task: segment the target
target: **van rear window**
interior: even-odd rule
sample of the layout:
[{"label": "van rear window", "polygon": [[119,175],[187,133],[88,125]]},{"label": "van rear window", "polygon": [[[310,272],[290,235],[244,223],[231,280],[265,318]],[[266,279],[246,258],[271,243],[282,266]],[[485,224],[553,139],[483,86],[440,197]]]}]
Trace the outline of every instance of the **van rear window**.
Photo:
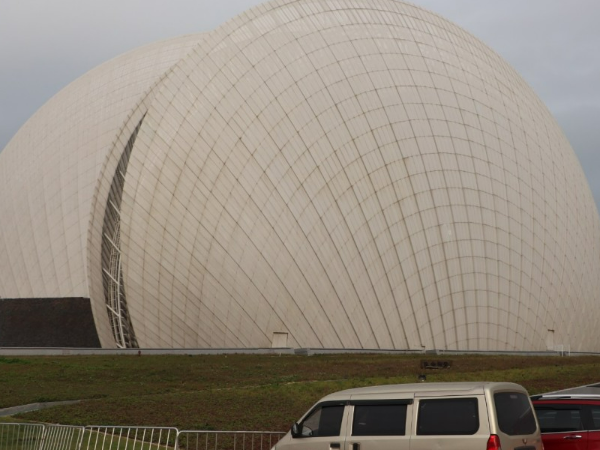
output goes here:
[{"label": "van rear window", "polygon": [[537,427],[534,415],[529,399],[525,394],[517,392],[500,392],[494,394],[494,399],[498,424],[501,431],[509,435],[526,435],[535,433]]},{"label": "van rear window", "polygon": [[477,398],[449,398],[445,399],[438,399],[420,400],[419,407],[417,427],[417,435],[473,435],[479,430],[478,403]]}]

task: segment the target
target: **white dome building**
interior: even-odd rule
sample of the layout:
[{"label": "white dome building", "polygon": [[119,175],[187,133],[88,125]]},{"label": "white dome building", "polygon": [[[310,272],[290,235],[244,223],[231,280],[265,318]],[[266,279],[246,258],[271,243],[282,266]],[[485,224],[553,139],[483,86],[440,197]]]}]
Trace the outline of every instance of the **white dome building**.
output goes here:
[{"label": "white dome building", "polygon": [[59,345],[118,347],[246,348],[275,346],[360,349],[543,350],[563,344],[575,351],[600,351],[600,222],[592,196],[576,156],[550,113],[517,73],[489,48],[455,25],[423,9],[394,0],[275,0],[250,10],[210,32],[166,41],[125,54],[89,72],[56,95],[27,122],[0,155],[0,346]]}]

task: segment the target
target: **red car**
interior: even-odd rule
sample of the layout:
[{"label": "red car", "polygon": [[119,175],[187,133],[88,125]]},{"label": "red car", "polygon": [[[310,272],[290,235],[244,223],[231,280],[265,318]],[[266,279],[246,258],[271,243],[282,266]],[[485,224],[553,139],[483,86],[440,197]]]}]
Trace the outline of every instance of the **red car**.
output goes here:
[{"label": "red car", "polygon": [[543,395],[541,396],[532,396],[532,402],[535,409],[542,435],[542,439],[545,450],[600,450],[600,395]]}]

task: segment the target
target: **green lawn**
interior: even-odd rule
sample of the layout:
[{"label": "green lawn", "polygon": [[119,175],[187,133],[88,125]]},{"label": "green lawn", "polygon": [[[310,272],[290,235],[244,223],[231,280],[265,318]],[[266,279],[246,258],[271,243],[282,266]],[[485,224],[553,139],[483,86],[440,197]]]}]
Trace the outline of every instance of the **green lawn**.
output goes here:
[{"label": "green lawn", "polygon": [[[592,383],[600,381],[600,356],[563,356],[399,355],[345,354],[304,356],[287,355],[115,356],[0,357],[0,408],[36,402],[71,400],[81,399],[80,403],[28,413],[9,419],[78,425],[110,425],[169,426],[184,429],[229,430],[262,430],[283,431],[319,398],[328,393],[345,388],[379,384],[416,382],[419,373],[426,373],[428,381],[512,381],[524,385],[532,394]],[[424,370],[419,367],[423,359],[449,360],[452,366],[448,369]]]}]

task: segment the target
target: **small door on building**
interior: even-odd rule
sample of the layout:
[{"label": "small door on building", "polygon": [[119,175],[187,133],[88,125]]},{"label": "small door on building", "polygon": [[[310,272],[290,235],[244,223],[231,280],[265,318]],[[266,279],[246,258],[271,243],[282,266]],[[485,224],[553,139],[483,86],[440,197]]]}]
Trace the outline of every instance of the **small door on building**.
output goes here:
[{"label": "small door on building", "polygon": [[288,334],[287,332],[275,332],[273,333],[272,344],[272,348],[286,348],[287,346]]}]

